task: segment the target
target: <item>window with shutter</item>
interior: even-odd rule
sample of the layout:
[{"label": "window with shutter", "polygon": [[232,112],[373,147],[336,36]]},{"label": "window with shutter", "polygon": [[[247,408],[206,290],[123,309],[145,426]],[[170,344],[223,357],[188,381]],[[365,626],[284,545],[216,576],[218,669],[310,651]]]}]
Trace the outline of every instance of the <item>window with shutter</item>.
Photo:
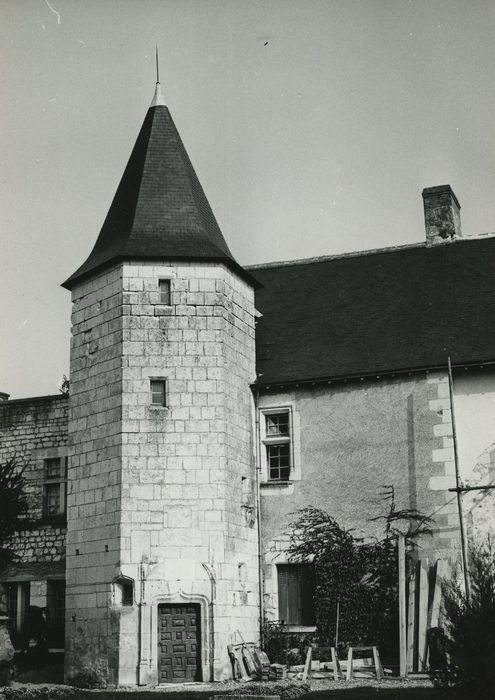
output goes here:
[{"label": "window with shutter", "polygon": [[279,610],[279,620],[287,625],[308,626],[313,626],[315,621],[314,606],[314,578],[313,567],[309,564],[286,564],[277,566]]}]

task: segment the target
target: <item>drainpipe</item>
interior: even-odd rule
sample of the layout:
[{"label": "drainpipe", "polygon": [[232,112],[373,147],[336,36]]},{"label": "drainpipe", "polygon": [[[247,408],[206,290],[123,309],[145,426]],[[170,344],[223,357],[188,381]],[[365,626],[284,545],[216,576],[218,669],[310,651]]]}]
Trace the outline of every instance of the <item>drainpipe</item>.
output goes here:
[{"label": "drainpipe", "polygon": [[255,413],[255,438],[256,442],[255,449],[255,479],[256,499],[257,521],[258,553],[258,577],[259,599],[259,608],[260,612],[259,623],[260,646],[263,650],[264,644],[263,624],[264,616],[263,583],[263,564],[262,543],[261,520],[260,476],[261,465],[260,442],[260,426],[258,405],[259,401],[259,388],[256,386],[253,394]]},{"label": "drainpipe", "polygon": [[454,459],[456,486],[457,501],[460,529],[461,548],[463,567],[465,591],[467,601],[469,602],[470,596],[470,585],[467,552],[467,546],[464,519],[462,507],[462,493],[458,454],[456,425],[454,407],[454,393],[451,359],[448,355],[448,368],[449,390],[451,413],[452,430],[454,454]]},{"label": "drainpipe", "polygon": [[214,659],[215,655],[214,632],[214,604],[216,596],[216,582],[213,570],[209,565],[203,562],[202,565],[206,572],[210,580],[210,586],[211,590],[209,607],[210,619],[210,682],[214,682]]},{"label": "drainpipe", "polygon": [[146,685],[146,681],[145,676],[147,663],[143,656],[143,642],[144,610],[143,612],[144,598],[145,575],[144,566],[144,560],[142,559],[139,565],[139,601],[138,610],[139,614],[138,621],[138,685]]}]

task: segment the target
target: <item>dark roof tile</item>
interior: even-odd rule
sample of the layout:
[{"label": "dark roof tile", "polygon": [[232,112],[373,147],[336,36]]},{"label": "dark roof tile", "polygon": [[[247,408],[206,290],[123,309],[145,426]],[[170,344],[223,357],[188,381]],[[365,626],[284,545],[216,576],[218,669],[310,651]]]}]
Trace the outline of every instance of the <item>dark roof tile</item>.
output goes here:
[{"label": "dark roof tile", "polygon": [[70,288],[78,281],[119,260],[184,260],[206,260],[223,262],[252,283],[252,278],[234,259],[221,232],[167,107],[160,105],[151,107],[148,111],[118,188],[96,243],[87,260],[62,286]]},{"label": "dark roof tile", "polygon": [[308,380],[345,377],[412,369],[445,367],[450,354],[453,364],[472,364],[495,360],[495,238],[459,240],[430,247],[417,246],[310,261],[253,267],[249,270],[263,286],[256,294],[256,307],[264,315],[258,320],[256,337],[258,382],[263,385]]}]

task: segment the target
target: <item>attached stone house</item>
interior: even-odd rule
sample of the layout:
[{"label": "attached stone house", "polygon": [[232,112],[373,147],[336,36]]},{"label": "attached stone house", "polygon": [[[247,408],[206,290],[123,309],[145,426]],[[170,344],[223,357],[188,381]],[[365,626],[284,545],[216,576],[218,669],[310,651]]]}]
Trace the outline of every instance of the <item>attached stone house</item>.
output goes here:
[{"label": "attached stone house", "polygon": [[[63,284],[73,295],[70,395],[0,401],[0,460],[14,457],[26,470],[35,525],[15,538],[20,560],[0,574],[2,603],[15,630],[21,631],[28,606],[46,608],[54,648],[60,647],[61,621],[64,617],[66,675],[86,666],[101,666],[113,684],[127,685],[225,678],[231,672],[226,649],[240,631],[244,639],[257,640],[261,618],[284,620],[290,629],[313,630],[309,568],[290,562],[286,555],[289,514],[308,504],[325,509],[344,525],[373,536],[377,526],[369,520],[380,512],[379,493],[384,484],[393,486],[398,506],[417,508],[435,519],[434,537],[422,544],[431,558],[459,558],[459,512],[455,493],[457,464],[463,484],[489,484],[493,478],[495,410],[494,237],[461,238],[458,201],[449,186],[425,189],[426,244],[242,268],[231,255],[158,88],[96,243],[86,262]],[[493,498],[488,490],[461,497],[463,514],[470,532],[490,530],[494,521]],[[453,382],[449,381],[448,361],[453,366]]]}]

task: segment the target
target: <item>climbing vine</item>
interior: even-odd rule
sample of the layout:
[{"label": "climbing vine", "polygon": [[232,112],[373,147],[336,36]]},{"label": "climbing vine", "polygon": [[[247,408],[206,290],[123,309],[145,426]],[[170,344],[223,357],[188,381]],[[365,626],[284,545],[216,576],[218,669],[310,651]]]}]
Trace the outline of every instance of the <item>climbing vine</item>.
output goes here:
[{"label": "climbing vine", "polygon": [[385,533],[382,539],[366,541],[356,536],[353,530],[343,528],[328,512],[312,507],[307,507],[294,513],[294,519],[289,526],[289,557],[292,562],[312,562],[315,575],[315,586],[314,597],[318,643],[322,646],[336,646],[342,655],[350,645],[378,645],[383,657],[393,662],[397,654],[398,614],[398,569],[396,537],[399,525],[404,522],[408,523],[408,540],[411,544],[416,536],[429,532],[429,519],[414,510],[396,510],[392,491],[385,496],[388,501],[388,513],[383,516]]}]

